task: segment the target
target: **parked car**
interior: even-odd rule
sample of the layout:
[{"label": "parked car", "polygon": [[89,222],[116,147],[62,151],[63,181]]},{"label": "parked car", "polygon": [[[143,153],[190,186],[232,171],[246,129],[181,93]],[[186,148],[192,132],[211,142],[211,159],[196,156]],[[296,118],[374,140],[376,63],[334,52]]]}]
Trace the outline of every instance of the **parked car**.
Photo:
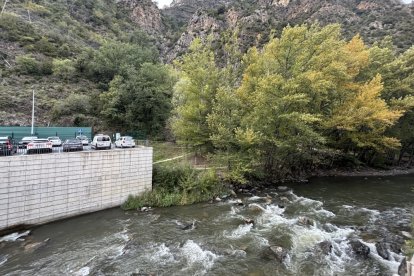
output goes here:
[{"label": "parked car", "polygon": [[83,149],[83,145],[81,140],[77,139],[67,139],[63,144],[63,150],[64,152],[75,151],[82,151]]},{"label": "parked car", "polygon": [[55,136],[56,137],[48,137],[47,139],[52,143],[52,147],[58,147],[62,146],[62,142],[60,138]]},{"label": "parked car", "polygon": [[111,138],[107,135],[99,134],[95,136],[91,144],[91,148],[94,149],[111,149],[112,145]]},{"label": "parked car", "polygon": [[37,136],[26,136],[28,137],[23,137],[21,141],[18,142],[18,147],[21,148],[27,148],[27,144],[34,140],[38,138]]},{"label": "parked car", "polygon": [[51,153],[52,151],[52,142],[51,142],[47,139],[35,139],[33,140],[27,144],[27,154],[38,153]]},{"label": "parked car", "polygon": [[17,150],[13,144],[13,140],[9,137],[0,137],[0,155],[11,155],[17,152],[15,151]]},{"label": "parked car", "polygon": [[89,145],[89,139],[88,137],[83,135],[78,135],[80,136],[76,136],[76,140],[77,139],[79,140],[83,143],[81,144],[86,146]]},{"label": "parked car", "polygon": [[132,137],[128,136],[123,136],[116,140],[115,143],[115,147],[121,147],[119,148],[130,147],[135,147],[135,142]]}]

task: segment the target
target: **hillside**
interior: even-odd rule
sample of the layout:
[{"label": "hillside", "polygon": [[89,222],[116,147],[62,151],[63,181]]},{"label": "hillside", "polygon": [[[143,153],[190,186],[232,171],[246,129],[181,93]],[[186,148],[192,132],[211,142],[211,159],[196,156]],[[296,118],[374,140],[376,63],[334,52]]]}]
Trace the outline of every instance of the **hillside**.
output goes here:
[{"label": "hillside", "polygon": [[[239,32],[240,49],[244,50],[253,45],[262,45],[267,42],[272,29],[279,35],[284,26],[317,21],[323,25],[334,22],[341,22],[346,39],[359,32],[368,44],[379,40],[388,35],[392,35],[396,49],[400,51],[408,49],[413,43],[412,28],[414,24],[413,5],[404,5],[395,0],[368,1],[346,0],[342,1],[290,0],[245,0],[241,1],[227,0],[175,0],[169,9],[159,10],[151,0],[122,0],[118,1],[90,0],[49,0],[25,1],[8,1],[0,20],[0,73],[1,77],[0,96],[0,125],[26,125],[30,124],[31,91],[35,89],[37,101],[37,123],[43,125],[79,125],[86,124],[106,128],[114,127],[117,123],[113,116],[104,122],[101,115],[105,108],[105,98],[101,95],[109,90],[111,81],[118,75],[126,76],[123,64],[113,65],[115,61],[126,55],[121,49],[127,48],[134,53],[138,51],[143,55],[139,59],[157,64],[160,60],[169,63],[186,52],[194,37],[205,37],[212,32],[219,42],[225,32]],[[110,62],[101,58],[105,53],[99,52],[106,43],[116,43],[111,46],[119,52]],[[137,119],[148,121],[149,114],[144,115]],[[108,110],[119,110],[123,107],[118,103],[117,109],[112,106]]]},{"label": "hillside", "polygon": [[203,36],[212,32],[218,34],[228,30],[238,30],[240,34],[240,42],[245,49],[253,45],[261,45],[267,41],[271,30],[275,30],[277,35],[287,25],[318,22],[322,25],[333,23],[342,23],[345,37],[350,38],[359,32],[368,45],[388,35],[392,36],[396,48],[400,51],[408,49],[413,43],[412,28],[414,24],[414,6],[405,4],[397,0],[364,1],[356,0],[329,1],[311,0],[267,0],[253,1],[249,0],[237,1],[228,0],[214,1],[188,0],[175,0],[169,8],[162,11],[165,18],[175,18],[187,26],[168,58],[170,60],[185,51],[194,37]]}]

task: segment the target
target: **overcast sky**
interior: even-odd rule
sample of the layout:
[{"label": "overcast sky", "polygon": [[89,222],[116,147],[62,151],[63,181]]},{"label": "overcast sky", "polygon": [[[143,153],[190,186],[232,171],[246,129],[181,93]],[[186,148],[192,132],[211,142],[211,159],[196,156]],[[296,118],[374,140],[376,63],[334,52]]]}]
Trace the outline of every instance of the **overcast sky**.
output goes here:
[{"label": "overcast sky", "polygon": [[[168,6],[173,1],[171,0],[155,0],[160,8],[164,7],[166,5]],[[413,1],[411,0],[401,0],[406,3],[410,3]]]},{"label": "overcast sky", "polygon": [[156,3],[157,1],[158,7],[159,7],[161,8],[165,6],[166,5],[171,5],[169,4],[173,1],[171,0],[155,0]]}]

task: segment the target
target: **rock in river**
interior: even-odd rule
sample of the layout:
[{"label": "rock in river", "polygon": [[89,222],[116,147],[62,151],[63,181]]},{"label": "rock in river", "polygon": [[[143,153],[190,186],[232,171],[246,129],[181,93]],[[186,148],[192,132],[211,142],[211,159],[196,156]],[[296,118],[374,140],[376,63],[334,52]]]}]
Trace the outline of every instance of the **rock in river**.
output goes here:
[{"label": "rock in river", "polygon": [[307,226],[312,226],[314,222],[312,222],[314,221],[306,217],[300,216],[297,221],[299,222],[297,223]]},{"label": "rock in river", "polygon": [[383,259],[388,260],[390,259],[389,249],[389,245],[385,242],[381,241],[382,242],[377,242],[375,245],[376,248],[379,256],[381,256]]},{"label": "rock in river", "polygon": [[287,257],[288,253],[288,251],[282,247],[278,246],[270,246],[269,248],[273,255],[278,261],[283,262],[283,260]]},{"label": "rock in river", "polygon": [[289,191],[289,188],[286,186],[278,186],[277,188],[279,192],[285,192]]},{"label": "rock in river", "polygon": [[349,242],[353,250],[356,254],[365,257],[363,258],[367,258],[368,257],[370,252],[370,248],[361,242],[362,241],[356,240],[352,240]]},{"label": "rock in river", "polygon": [[398,268],[398,275],[403,276],[405,276],[407,273],[407,263],[406,258],[403,258],[403,259],[400,264]]},{"label": "rock in river", "polygon": [[322,241],[324,242],[320,242],[318,245],[321,251],[324,255],[327,255],[331,253],[333,247],[331,242],[329,241]]}]

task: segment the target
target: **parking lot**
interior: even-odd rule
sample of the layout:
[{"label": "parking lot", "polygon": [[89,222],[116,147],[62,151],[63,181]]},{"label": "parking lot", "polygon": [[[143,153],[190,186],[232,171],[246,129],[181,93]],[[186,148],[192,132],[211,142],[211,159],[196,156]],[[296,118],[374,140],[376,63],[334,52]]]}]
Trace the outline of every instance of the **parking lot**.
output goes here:
[{"label": "parking lot", "polygon": [[[122,150],[122,148],[132,148],[140,145],[147,146],[149,141],[135,141],[130,136],[128,141],[122,141],[126,137],[121,137],[116,141],[111,141],[108,135],[107,138],[99,138],[91,141],[84,141],[77,139],[58,139],[59,143],[57,144],[50,139],[40,138],[33,139],[23,144],[22,140],[18,141],[5,137],[0,143],[0,156],[25,155],[39,154],[62,153],[77,151],[113,150]],[[128,144],[124,143],[128,142]]]}]

